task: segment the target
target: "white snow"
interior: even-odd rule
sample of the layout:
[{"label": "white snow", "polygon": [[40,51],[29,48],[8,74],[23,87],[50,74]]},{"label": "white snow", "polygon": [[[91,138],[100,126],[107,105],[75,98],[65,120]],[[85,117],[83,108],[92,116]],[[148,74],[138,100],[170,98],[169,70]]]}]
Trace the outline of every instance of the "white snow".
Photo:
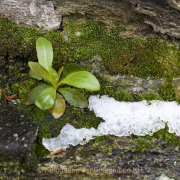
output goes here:
[{"label": "white snow", "polygon": [[176,179],[171,179],[167,176],[165,174],[161,174],[161,176],[156,179],[159,180],[174,180]]},{"label": "white snow", "polygon": [[165,127],[165,123],[166,121],[169,128],[169,133],[176,133],[179,137],[180,133],[180,105],[174,101],[170,102],[160,101],[150,101],[152,105],[148,105],[147,101],[135,102],[121,102],[117,101],[113,98],[109,98],[108,96],[98,96],[90,96],[89,101],[89,109],[94,111],[97,117],[101,117],[106,121],[99,124],[97,130],[93,128],[89,129],[84,128],[80,129],[76,129],[71,125],[67,123],[62,129],[60,134],[56,137],[51,139],[47,139],[43,138],[43,145],[50,151],[62,148],[66,149],[71,145],[83,144],[87,142],[95,136],[97,136],[109,134],[113,134],[117,136],[128,136],[131,134],[142,136],[147,134],[151,135],[155,132]]}]

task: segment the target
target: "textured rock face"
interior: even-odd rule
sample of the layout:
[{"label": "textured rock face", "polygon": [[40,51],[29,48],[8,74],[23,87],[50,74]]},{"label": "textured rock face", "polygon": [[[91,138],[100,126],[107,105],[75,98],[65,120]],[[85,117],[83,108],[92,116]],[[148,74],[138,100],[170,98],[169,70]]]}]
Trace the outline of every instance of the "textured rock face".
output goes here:
[{"label": "textured rock face", "polygon": [[162,1],[156,0],[78,0],[80,1],[72,0],[54,0],[53,3],[64,18],[63,19],[63,24],[70,19],[89,18],[95,21],[99,21],[111,26],[115,22],[120,25],[126,26],[127,30],[124,36],[134,35],[143,36],[147,33],[152,35],[150,36],[156,36],[160,33],[162,37],[162,35],[166,38],[169,36],[179,38],[180,36],[180,23],[179,19],[180,15],[180,3],[176,0],[166,0]]},{"label": "textured rock face", "polygon": [[148,24],[153,27],[153,28],[155,32],[159,32],[163,34],[167,34],[171,36],[178,37],[180,36],[179,32],[180,28],[179,16],[180,14],[180,3],[176,0],[172,0],[160,1],[156,0],[146,1],[141,0],[141,1],[134,0],[130,0],[132,3],[134,7],[133,9],[139,14],[145,15],[143,17],[144,23]]},{"label": "textured rock face", "polygon": [[27,25],[32,26],[35,28],[40,28],[40,30],[45,31],[57,29],[59,28],[61,21],[61,15],[58,15],[54,10],[53,4],[49,1],[41,0],[1,0],[0,3],[0,16],[4,18],[6,18],[11,21],[18,24],[23,24]]},{"label": "textured rock face", "polygon": [[[58,29],[61,23],[61,14],[63,18],[62,25],[66,24],[67,21],[72,20],[79,20],[83,18],[89,18],[95,21],[103,22],[109,26],[113,26],[114,23],[121,25],[126,27],[126,32],[122,35],[127,36],[138,36],[143,37],[148,34],[149,36],[158,37],[162,37],[168,39],[169,37],[176,38],[180,38],[180,23],[179,19],[180,15],[180,2],[176,0],[166,0],[162,1],[156,0],[77,0],[55,0],[51,1],[41,0],[1,0],[0,5],[0,16],[8,19],[18,24],[24,24],[39,28],[44,31],[49,30]],[[55,6],[56,10],[55,12],[53,5]]]},{"label": "textured rock face", "polygon": [[[55,155],[51,156],[47,156],[45,160],[41,159],[38,165],[34,168],[32,173],[25,173],[24,176],[28,179],[52,179],[57,180],[62,178],[63,180],[88,179],[88,180],[92,179],[97,180],[101,179],[114,180],[118,179],[125,180],[148,180],[159,179],[162,173],[165,173],[168,177],[177,179],[179,176],[179,164],[180,156],[176,148],[168,147],[166,146],[166,142],[164,140],[160,140],[158,147],[153,146],[149,152],[143,153],[138,152],[136,149],[137,142],[128,137],[108,137],[102,140],[98,143],[89,143],[83,146],[79,145],[75,147],[72,146],[65,151]],[[152,144],[159,141],[156,139],[154,139],[149,142]],[[34,177],[31,175],[36,174]]]},{"label": "textured rock face", "polygon": [[[117,87],[117,89],[121,91],[125,91],[129,93],[139,95],[137,94],[146,93],[160,93],[161,88],[163,87],[166,82],[166,78],[156,79],[148,77],[149,78],[142,78],[124,75],[124,76],[119,75],[113,76],[109,75],[105,68],[104,67],[101,63],[102,61],[102,59],[99,55],[95,56],[90,60],[81,61],[79,65],[85,69],[90,67],[91,73],[98,75],[106,82],[111,85]],[[173,78],[173,85],[175,90],[177,94],[177,97],[180,98],[180,78]]]},{"label": "textured rock face", "polygon": [[24,161],[25,164],[30,164],[33,160],[33,148],[37,135],[38,127],[36,123],[26,115],[22,109],[15,106],[3,103],[0,102],[0,156],[0,160],[1,158],[0,165],[1,168],[0,173],[0,177],[4,177],[2,172],[6,172],[9,176],[8,179],[12,179],[12,175],[16,180],[20,174],[20,170],[14,170],[14,168],[19,166],[21,161]]}]

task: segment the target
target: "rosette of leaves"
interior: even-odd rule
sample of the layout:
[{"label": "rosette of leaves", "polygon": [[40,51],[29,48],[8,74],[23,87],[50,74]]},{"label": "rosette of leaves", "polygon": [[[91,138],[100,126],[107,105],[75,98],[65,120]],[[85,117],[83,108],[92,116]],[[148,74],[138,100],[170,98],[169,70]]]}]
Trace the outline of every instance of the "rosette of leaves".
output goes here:
[{"label": "rosette of leaves", "polygon": [[65,99],[70,105],[81,108],[84,108],[88,106],[88,102],[84,97],[77,89],[71,88],[71,86],[78,88],[83,88],[92,91],[97,91],[100,89],[100,85],[98,81],[95,76],[85,70],[76,64],[69,64],[64,67],[63,66],[57,71],[52,68],[53,55],[53,51],[51,42],[40,36],[36,42],[36,47],[38,59],[38,62],[28,62],[29,67],[30,65],[30,70],[29,74],[30,76],[39,80],[44,80],[48,84],[43,84],[39,85],[33,89],[29,92],[26,98],[25,105],[29,105],[34,104],[38,107],[43,110],[48,109],[55,119],[57,119],[64,113],[66,105],[65,104]]}]

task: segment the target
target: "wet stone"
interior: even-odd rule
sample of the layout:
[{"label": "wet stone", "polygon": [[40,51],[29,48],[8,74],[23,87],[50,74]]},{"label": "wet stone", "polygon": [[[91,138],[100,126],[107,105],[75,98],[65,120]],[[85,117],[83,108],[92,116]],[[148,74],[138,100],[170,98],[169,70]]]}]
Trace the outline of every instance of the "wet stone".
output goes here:
[{"label": "wet stone", "polygon": [[4,166],[13,165],[9,162],[13,162],[16,161],[16,163],[23,158],[26,163],[30,163],[31,160],[33,155],[33,146],[37,136],[38,127],[36,123],[27,116],[21,108],[13,106],[13,105],[2,103],[0,103],[0,158],[2,159],[0,162],[0,166]]},{"label": "wet stone", "polygon": [[[118,179],[125,180],[159,180],[163,173],[169,178],[172,179],[179,180],[180,154],[172,147],[165,145],[165,141],[163,139],[159,144],[159,145],[146,152],[139,152],[136,148],[137,142],[129,137],[116,137],[108,136],[98,142],[92,141],[84,145],[71,146],[64,151],[60,153],[51,156],[41,157],[38,164],[33,169],[30,173],[28,171],[23,175],[28,179],[40,179],[57,180],[61,179],[66,180],[74,180],[78,179],[91,180],[91,179],[96,180],[114,180]],[[151,145],[154,140],[150,140]]]}]

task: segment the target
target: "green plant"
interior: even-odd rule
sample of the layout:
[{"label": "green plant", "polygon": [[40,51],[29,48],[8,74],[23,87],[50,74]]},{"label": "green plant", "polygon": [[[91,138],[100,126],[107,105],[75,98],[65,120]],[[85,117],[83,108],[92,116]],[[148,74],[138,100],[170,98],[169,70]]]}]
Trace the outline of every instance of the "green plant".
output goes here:
[{"label": "green plant", "polygon": [[100,87],[99,83],[95,76],[88,72],[83,70],[80,66],[72,63],[60,68],[58,72],[52,68],[53,54],[52,44],[49,41],[42,37],[40,37],[36,42],[36,47],[38,59],[38,63],[29,61],[30,70],[29,75],[34,78],[40,80],[44,79],[48,84],[42,84],[36,87],[27,94],[25,105],[34,104],[41,109],[48,109],[55,119],[57,119],[64,113],[65,109],[65,99],[64,101],[63,96],[69,104],[76,107],[83,108],[88,107],[88,102],[83,96],[77,89],[73,89],[69,87],[63,87],[66,85],[73,86],[77,88],[83,88],[92,91],[99,91]]}]

